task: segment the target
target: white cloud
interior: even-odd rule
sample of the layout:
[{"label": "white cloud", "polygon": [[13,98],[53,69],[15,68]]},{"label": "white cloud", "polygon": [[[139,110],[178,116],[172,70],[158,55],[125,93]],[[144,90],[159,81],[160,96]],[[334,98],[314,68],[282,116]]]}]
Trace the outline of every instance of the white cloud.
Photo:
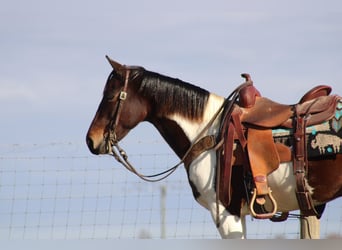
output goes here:
[{"label": "white cloud", "polygon": [[27,86],[19,85],[15,83],[2,83],[0,86],[0,102],[8,102],[8,101],[12,102],[33,101],[37,97],[35,92],[32,90],[30,86]]}]

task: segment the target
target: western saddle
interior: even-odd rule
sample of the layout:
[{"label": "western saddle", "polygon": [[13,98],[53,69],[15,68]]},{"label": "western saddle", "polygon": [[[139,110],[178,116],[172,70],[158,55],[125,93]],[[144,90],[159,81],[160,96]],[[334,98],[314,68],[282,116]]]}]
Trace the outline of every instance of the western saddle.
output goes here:
[{"label": "western saddle", "polygon": [[[320,217],[313,204],[311,196],[308,190],[305,178],[308,173],[308,161],[306,139],[306,127],[312,125],[319,124],[332,118],[338,101],[341,98],[335,95],[330,95],[331,87],[324,85],[317,86],[306,93],[297,104],[291,105],[280,104],[262,96],[254,86],[249,74],[242,74],[246,81],[238,90],[237,99],[226,102],[229,108],[225,108],[222,113],[220,132],[218,136],[208,136],[201,139],[194,147],[195,153],[191,154],[191,159],[186,160],[186,165],[201,153],[209,149],[216,148],[218,157],[216,185],[217,197],[226,208],[233,214],[239,215],[243,199],[235,199],[232,188],[232,178],[233,166],[242,166],[246,190],[246,197],[252,216],[259,219],[275,218],[277,210],[277,203],[267,182],[267,176],[279,167],[282,162],[292,162],[297,187],[296,192],[298,202],[302,215],[306,216],[313,215]],[[275,142],[271,131],[276,128],[286,128],[292,130],[292,149],[284,144]],[[273,208],[271,212],[265,210],[263,205],[267,202],[271,202]],[[251,179],[250,184],[245,181]]]}]

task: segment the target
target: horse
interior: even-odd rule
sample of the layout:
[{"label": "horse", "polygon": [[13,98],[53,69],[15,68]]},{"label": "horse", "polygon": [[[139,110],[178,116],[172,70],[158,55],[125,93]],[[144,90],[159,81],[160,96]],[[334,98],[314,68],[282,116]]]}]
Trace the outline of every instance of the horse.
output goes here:
[{"label": "horse", "polygon": [[[236,106],[238,98],[225,98],[195,85],[184,81],[147,70],[140,66],[127,66],[119,63],[106,56],[112,68],[104,87],[103,96],[86,136],[86,143],[91,153],[112,155],[131,171],[135,173],[145,180],[156,176],[144,176],[138,173],[128,161],[127,153],[117,145],[127,134],[141,122],[146,121],[152,124],[158,131],[175,153],[182,160],[175,167],[161,174],[167,174],[162,179],[171,173],[180,165],[184,163],[191,188],[195,199],[198,203],[209,211],[222,238],[246,238],[246,222],[245,217],[253,211],[253,207],[247,205],[251,202],[250,189],[246,188],[245,170],[232,161],[231,188],[232,197],[230,202],[238,203],[238,211],[231,210],[221,198],[218,186],[219,178],[218,151],[222,146],[222,141],[215,140],[214,145],[198,152],[192,153],[197,142],[204,138],[217,138],[221,132],[224,113],[223,106],[227,104]],[[318,209],[324,207],[326,203],[342,195],[342,158],[340,153],[336,152],[338,144],[329,157],[325,156],[310,158],[308,162],[308,172],[300,180],[305,183],[313,206]],[[276,201],[272,209],[272,202],[268,201],[264,208],[268,211],[275,208],[275,212],[285,214],[291,211],[300,209],[300,203],[297,198],[297,177],[295,173],[293,156],[283,162],[279,162],[277,168],[268,173],[266,178],[268,186],[272,192],[272,200]],[[317,150],[322,150],[322,146],[316,145],[319,138],[311,141]],[[292,147],[287,147],[292,155],[294,154]],[[336,121],[340,124],[341,120],[337,117]],[[341,107],[341,98],[337,98]],[[339,124],[337,132],[341,132]],[[189,154],[193,154],[189,161]]]}]

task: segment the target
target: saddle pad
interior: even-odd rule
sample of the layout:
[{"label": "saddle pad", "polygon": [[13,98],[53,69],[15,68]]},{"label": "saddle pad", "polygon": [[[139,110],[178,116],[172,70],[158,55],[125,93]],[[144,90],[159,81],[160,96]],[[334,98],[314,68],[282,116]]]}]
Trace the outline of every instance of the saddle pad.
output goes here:
[{"label": "saddle pad", "polygon": [[[329,120],[320,124],[307,127],[306,132],[308,158],[330,155],[338,154],[342,154],[342,99],[340,99],[336,106],[335,115]],[[293,129],[275,129],[271,131],[276,142],[279,142],[291,147],[292,143]]]}]

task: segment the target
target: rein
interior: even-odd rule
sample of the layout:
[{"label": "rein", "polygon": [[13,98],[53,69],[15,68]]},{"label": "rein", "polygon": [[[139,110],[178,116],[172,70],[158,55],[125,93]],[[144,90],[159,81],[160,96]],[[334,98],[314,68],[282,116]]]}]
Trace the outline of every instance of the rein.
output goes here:
[{"label": "rein", "polygon": [[[169,176],[182,164],[190,153],[197,142],[201,139],[204,134],[214,122],[222,111],[230,113],[232,110],[233,106],[237,99],[241,89],[251,84],[250,82],[246,82],[237,87],[224,101],[220,107],[206,125],[201,131],[195,138],[186,152],[178,163],[172,167],[164,171],[157,174],[150,175],[146,175],[139,173],[133,165],[129,162],[127,153],[119,145],[119,141],[117,140],[116,131],[115,131],[119,121],[122,110],[123,103],[126,99],[127,95],[127,91],[130,69],[127,67],[125,80],[123,88],[120,93],[118,99],[118,104],[111,123],[110,126],[109,136],[107,136],[108,145],[111,144],[111,153],[114,158],[128,170],[137,176],[141,179],[148,182],[157,182],[167,178]],[[221,141],[216,143],[215,149],[219,148],[222,145],[223,139]]]}]

